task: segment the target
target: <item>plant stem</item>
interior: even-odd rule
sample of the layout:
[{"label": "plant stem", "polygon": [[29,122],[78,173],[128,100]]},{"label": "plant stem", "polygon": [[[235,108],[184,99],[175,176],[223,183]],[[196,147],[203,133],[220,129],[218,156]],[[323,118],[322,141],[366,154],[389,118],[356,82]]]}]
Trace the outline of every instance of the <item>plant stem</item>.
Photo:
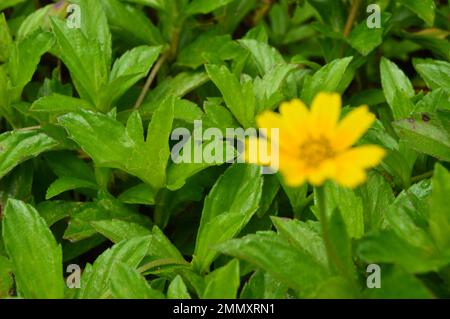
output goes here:
[{"label": "plant stem", "polygon": [[417,176],[411,178],[411,183],[414,184],[428,178],[433,176],[434,172],[435,171],[431,171],[424,173]]},{"label": "plant stem", "polygon": [[16,129],[13,131],[20,132],[24,132],[36,130],[41,129],[41,126],[39,125],[35,126],[27,127]]},{"label": "plant stem", "polygon": [[349,35],[352,29],[352,27],[354,23],[358,12],[361,5],[361,0],[353,0],[350,11],[349,16],[346,23],[344,30],[344,36],[346,39]]},{"label": "plant stem", "polygon": [[153,68],[149,75],[145,84],[135,104],[134,109],[138,109],[142,104],[146,96],[162,65],[165,61],[167,58],[169,54],[168,52],[164,52],[160,57]]},{"label": "plant stem", "polygon": [[330,268],[336,268],[339,274],[346,276],[348,272],[342,264],[340,259],[337,255],[331,241],[329,230],[328,219],[326,212],[326,205],[325,190],[323,186],[315,187],[314,191],[316,195],[320,221],[322,230],[322,235],[326,250],[329,264]]},{"label": "plant stem", "polygon": [[263,3],[261,7],[256,11],[254,16],[253,19],[253,25],[257,25],[267,14],[269,12],[272,5],[272,1],[274,0],[263,0]]},{"label": "plant stem", "polygon": [[164,52],[160,57],[156,63],[148,77],[146,82],[135,104],[134,109],[139,109],[143,102],[148,92],[160,69],[164,62],[169,58],[174,58],[176,55],[179,43],[180,37],[181,27],[176,27],[172,33],[172,37],[169,49]]}]

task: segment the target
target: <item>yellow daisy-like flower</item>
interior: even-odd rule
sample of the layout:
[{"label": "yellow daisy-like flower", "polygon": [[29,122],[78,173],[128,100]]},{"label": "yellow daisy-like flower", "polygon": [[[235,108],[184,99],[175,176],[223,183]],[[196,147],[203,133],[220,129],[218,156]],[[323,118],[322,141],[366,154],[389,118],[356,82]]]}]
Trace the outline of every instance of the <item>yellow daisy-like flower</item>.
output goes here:
[{"label": "yellow daisy-like flower", "polygon": [[[345,187],[353,188],[363,183],[366,179],[366,169],[377,166],[382,160],[386,153],[383,148],[373,145],[367,145],[352,147],[372,125],[377,118],[369,110],[367,106],[362,106],[353,110],[340,121],[341,107],[341,98],[339,94],[320,93],[315,97],[310,110],[298,99],[283,103],[280,107],[280,114],[269,111],[265,111],[257,117],[257,123],[260,128],[268,129],[267,139],[256,138],[250,139],[248,143],[262,144],[270,148],[272,143],[277,143],[279,154],[279,169],[288,186],[296,187],[308,182],[315,186],[320,186],[327,180],[332,180]],[[270,162],[246,155],[247,161],[256,164],[270,166]],[[271,129],[279,129],[279,139],[271,139]]]}]

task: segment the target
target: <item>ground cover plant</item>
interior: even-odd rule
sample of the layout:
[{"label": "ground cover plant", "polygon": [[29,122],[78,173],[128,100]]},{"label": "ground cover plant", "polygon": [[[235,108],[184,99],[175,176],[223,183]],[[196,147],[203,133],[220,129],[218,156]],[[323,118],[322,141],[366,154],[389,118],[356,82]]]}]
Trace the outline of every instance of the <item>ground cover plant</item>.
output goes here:
[{"label": "ground cover plant", "polygon": [[[450,298],[450,44],[450,7],[447,1],[417,0],[64,0],[0,0],[0,42],[0,298],[172,298]],[[239,152],[231,145],[247,145],[251,142],[280,145],[278,174],[267,174],[261,169],[274,163],[256,158],[243,158],[249,163],[235,163]],[[178,129],[194,133],[199,124],[218,138],[203,136],[199,145],[192,134],[179,156],[198,160],[177,161],[172,152],[180,145],[171,134]],[[232,143],[223,143],[230,129],[259,128],[279,129],[279,140],[269,133],[246,138],[231,136]],[[215,156],[213,161],[203,158],[209,152]]]}]

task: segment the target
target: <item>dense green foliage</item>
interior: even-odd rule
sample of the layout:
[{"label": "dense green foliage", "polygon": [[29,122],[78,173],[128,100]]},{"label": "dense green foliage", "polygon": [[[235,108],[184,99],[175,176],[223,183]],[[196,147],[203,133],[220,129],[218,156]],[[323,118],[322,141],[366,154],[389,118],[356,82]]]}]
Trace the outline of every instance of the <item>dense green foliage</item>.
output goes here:
[{"label": "dense green foliage", "polygon": [[[419,0],[241,0],[83,0],[61,1],[1,0],[0,5],[0,275],[0,298],[417,298],[450,297],[450,41],[450,7],[447,1]],[[192,128],[195,120],[202,120],[203,126],[221,129],[255,126],[255,117],[264,110],[276,110],[282,101],[299,98],[309,104],[319,91],[342,93],[345,111],[365,103],[379,119],[360,142],[382,145],[389,153],[380,166],[370,172],[367,182],[353,191],[329,182],[324,187],[332,250],[326,249],[317,217],[317,193],[309,186],[288,188],[279,175],[262,175],[258,166],[220,163],[174,164],[170,156],[172,130],[178,127]],[[68,266],[76,264],[83,269],[79,289],[67,288]],[[367,285],[369,263],[381,266],[381,288],[370,289]],[[375,12],[365,10],[372,2],[381,6],[380,28],[369,28]],[[69,18],[66,10],[69,2],[77,5]]]}]

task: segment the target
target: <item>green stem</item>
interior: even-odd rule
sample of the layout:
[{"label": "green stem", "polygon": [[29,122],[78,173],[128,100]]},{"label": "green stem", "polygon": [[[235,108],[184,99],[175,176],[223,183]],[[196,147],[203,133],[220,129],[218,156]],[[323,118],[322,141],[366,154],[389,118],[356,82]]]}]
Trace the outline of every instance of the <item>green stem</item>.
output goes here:
[{"label": "green stem", "polygon": [[326,212],[326,205],[325,190],[323,186],[319,186],[321,187],[316,187],[314,191],[316,195],[318,209],[319,211],[319,218],[321,225],[322,231],[322,235],[327,254],[329,264],[330,268],[335,268],[338,273],[347,277],[347,271],[342,264],[340,259],[336,253],[331,241],[328,222],[328,218]]},{"label": "green stem", "polygon": [[147,94],[161,67],[166,60],[169,54],[168,52],[164,52],[160,57],[151,71],[143,88],[135,104],[134,109],[139,109],[139,108],[143,102]]},{"label": "green stem", "polygon": [[425,179],[432,177],[434,173],[434,171],[430,171],[428,172],[427,172],[417,176],[411,178],[411,183],[414,184],[419,182]]},{"label": "green stem", "polygon": [[359,9],[361,5],[361,0],[353,0],[348,18],[345,25],[344,31],[343,33],[345,38],[347,38],[349,35],[352,29],[354,23],[356,19]]}]

